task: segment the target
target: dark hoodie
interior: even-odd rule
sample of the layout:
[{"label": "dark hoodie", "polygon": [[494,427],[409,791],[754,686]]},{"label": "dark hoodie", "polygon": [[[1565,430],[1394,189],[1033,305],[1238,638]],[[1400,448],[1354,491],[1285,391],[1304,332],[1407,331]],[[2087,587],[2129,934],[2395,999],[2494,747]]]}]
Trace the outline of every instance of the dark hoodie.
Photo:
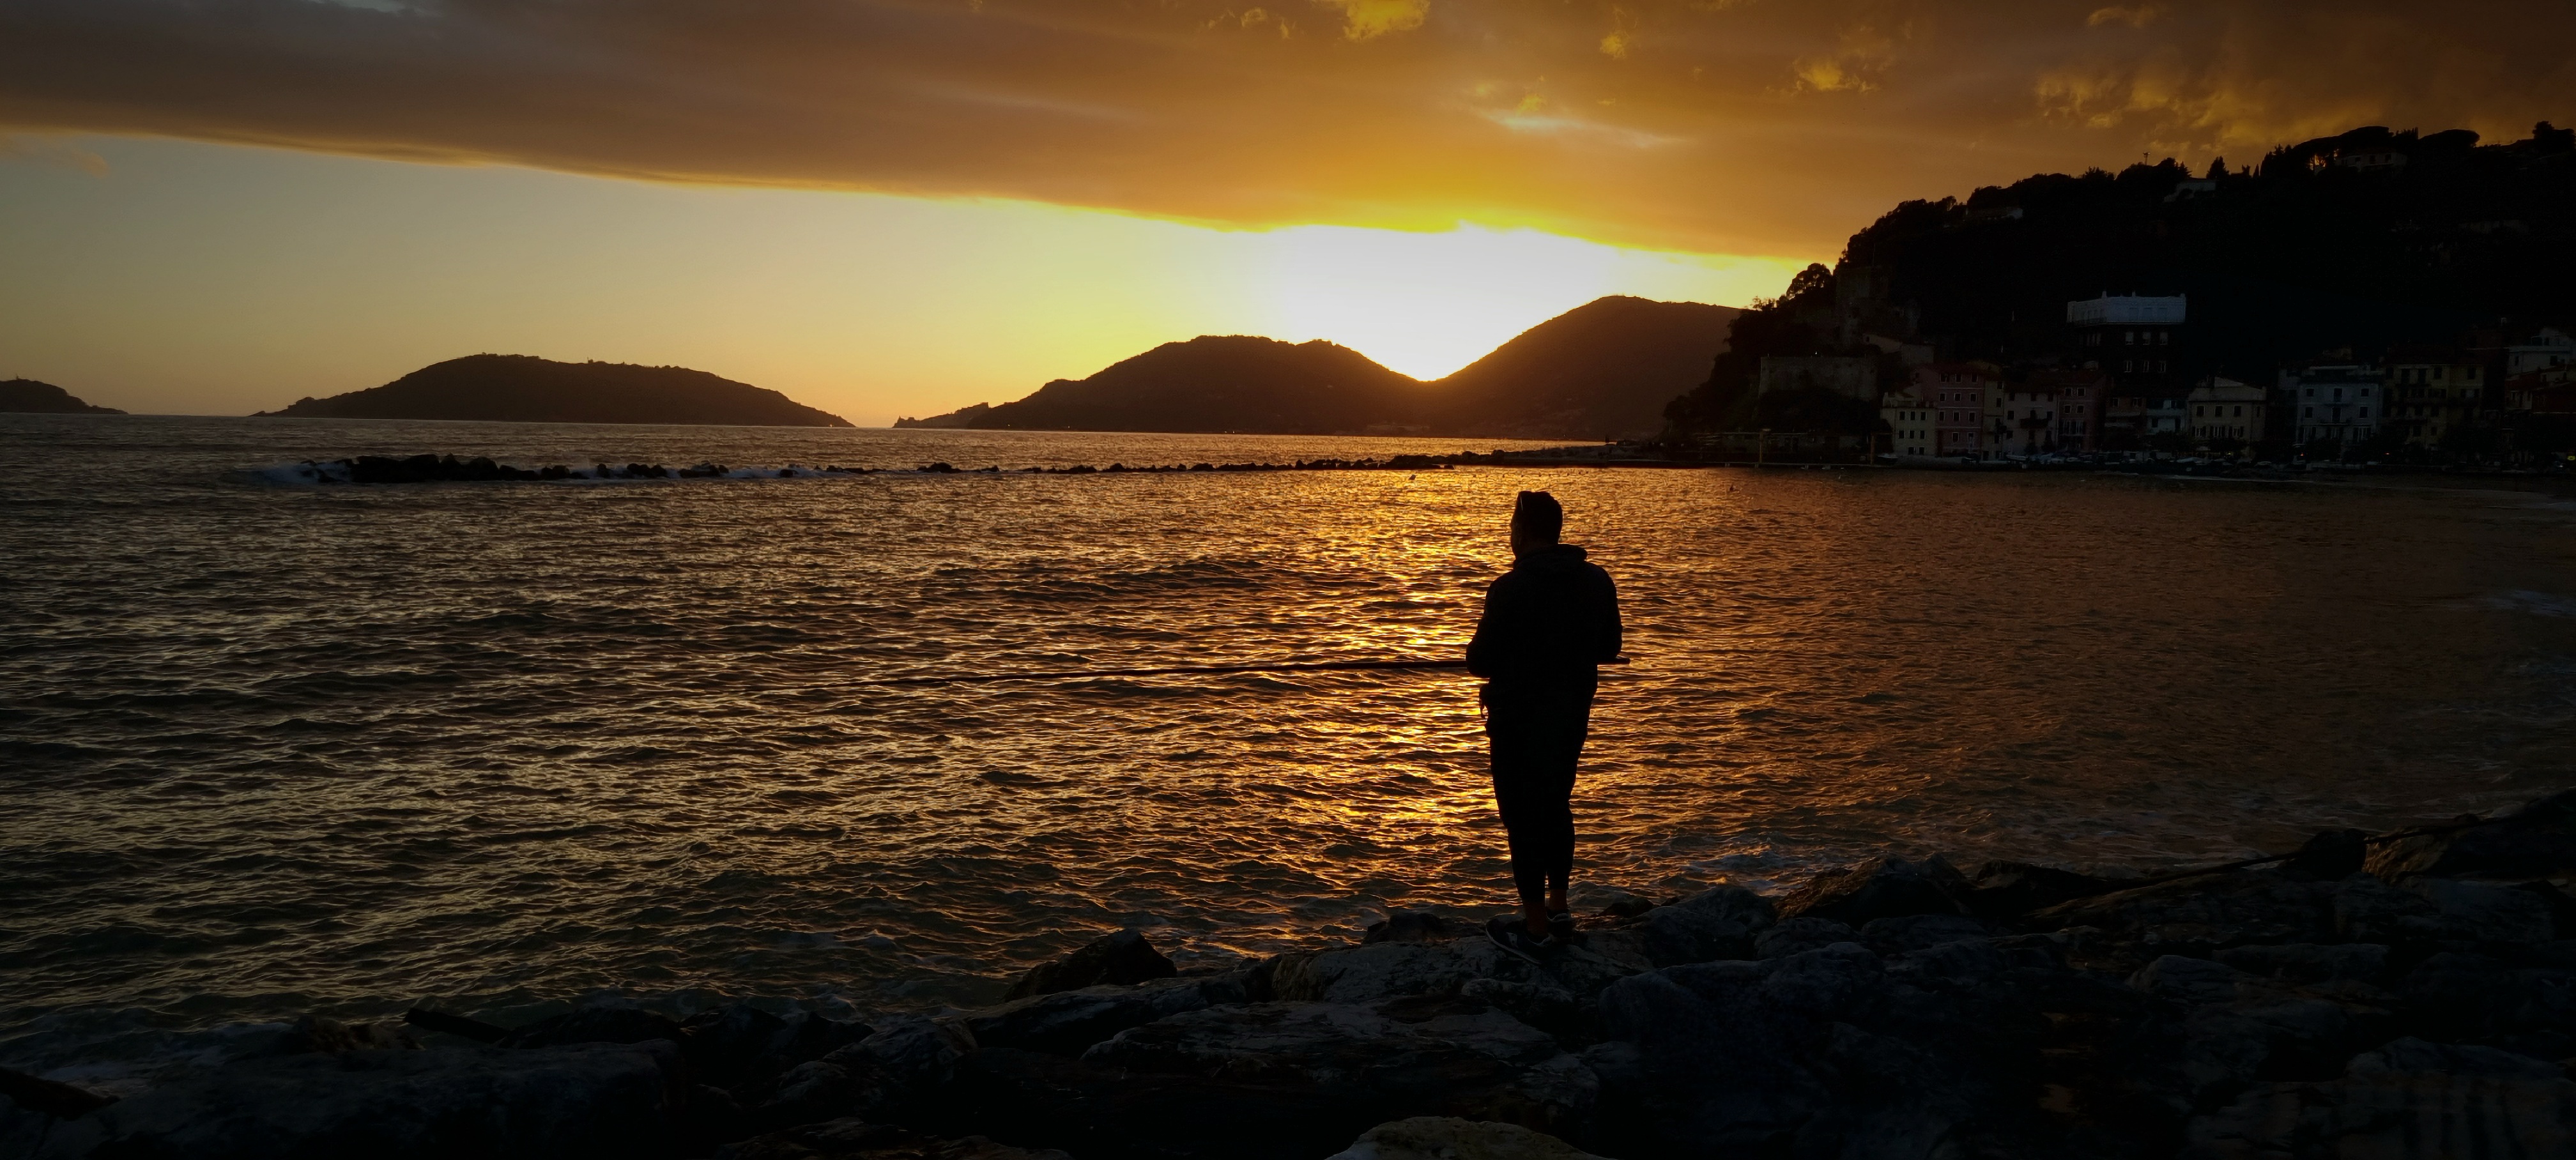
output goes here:
[{"label": "dark hoodie", "polygon": [[1480,622],[1466,655],[1470,673],[1489,679],[1482,700],[1577,695],[1588,698],[1596,687],[1596,666],[1616,658],[1622,645],[1622,627],[1614,582],[1602,568],[1586,561],[1583,548],[1560,544],[1518,555],[1511,570],[1490,584]]}]

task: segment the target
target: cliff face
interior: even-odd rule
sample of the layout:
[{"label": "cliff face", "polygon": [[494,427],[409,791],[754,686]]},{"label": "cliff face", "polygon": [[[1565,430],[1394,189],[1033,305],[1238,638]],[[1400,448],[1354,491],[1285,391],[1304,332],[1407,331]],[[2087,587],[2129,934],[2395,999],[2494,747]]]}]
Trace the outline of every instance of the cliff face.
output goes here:
[{"label": "cliff face", "polygon": [[476,421],[849,427],[841,418],[795,402],[780,393],[685,368],[605,363],[561,363],[531,356],[480,354],[436,363],[379,387],[318,399],[308,398],[261,416],[286,417],[465,420]]},{"label": "cliff face", "polygon": [[127,413],[117,409],[91,405],[58,386],[30,379],[15,378],[0,381],[0,412],[19,413],[92,414],[121,415]]},{"label": "cliff face", "polygon": [[1651,433],[1666,402],[1703,380],[1738,310],[1720,306],[1608,296],[1543,323],[1446,379],[1424,383],[1392,371],[1353,351],[1324,341],[1295,344],[1248,336],[1210,336],[1164,345],[1081,380],[1058,380],[1017,402],[897,425],[999,429],[1280,433],[1373,433],[1583,439]]}]

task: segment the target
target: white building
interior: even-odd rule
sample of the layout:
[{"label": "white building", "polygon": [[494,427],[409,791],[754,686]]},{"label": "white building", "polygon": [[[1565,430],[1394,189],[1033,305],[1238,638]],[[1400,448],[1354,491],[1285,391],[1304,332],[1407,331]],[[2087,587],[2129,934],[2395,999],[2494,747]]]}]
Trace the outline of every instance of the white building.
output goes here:
[{"label": "white building", "polygon": [[2511,377],[2576,362],[2576,338],[2554,328],[2544,328],[2528,342],[2509,346],[2506,353],[2506,376]]},{"label": "white building", "polygon": [[2291,416],[2294,443],[2301,447],[2320,441],[2341,443],[2348,446],[2372,437],[2385,414],[2381,368],[2362,364],[2310,366],[2300,373],[2283,372],[2282,391],[2288,406],[2295,408]]},{"label": "white building", "polygon": [[1891,451],[1898,456],[1930,456],[1936,452],[1936,410],[1929,402],[1910,389],[1887,392],[1881,399],[1880,417],[1889,426],[1891,433]]},{"label": "white building", "polygon": [[2182,325],[2186,320],[2187,295],[2170,296],[2110,295],[2106,292],[2094,299],[2067,302],[2067,323],[2081,327],[2106,326],[2137,326],[2166,327]]}]

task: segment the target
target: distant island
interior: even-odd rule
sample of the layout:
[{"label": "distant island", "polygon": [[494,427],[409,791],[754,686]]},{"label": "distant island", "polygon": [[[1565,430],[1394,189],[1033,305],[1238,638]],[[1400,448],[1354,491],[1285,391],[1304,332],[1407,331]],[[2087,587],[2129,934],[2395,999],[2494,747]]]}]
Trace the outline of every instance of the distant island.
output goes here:
[{"label": "distant island", "polygon": [[32,379],[13,378],[0,381],[0,412],[11,413],[84,414],[125,415],[126,411],[89,404],[60,387]]},{"label": "distant island", "polygon": [[1650,434],[1661,425],[1666,403],[1703,381],[1739,310],[1728,307],[1614,296],[1602,298],[1540,324],[1453,375],[1427,383],[1395,372],[1348,348],[1320,340],[1297,344],[1253,336],[1209,336],[1165,344],[1080,380],[1055,380],[1017,402],[976,405],[934,418],[897,420],[896,427],[1295,434],[1367,434],[1592,439]]},{"label": "distant island", "polygon": [[461,420],[466,421],[839,427],[853,426],[837,416],[794,402],[782,394],[693,369],[598,362],[564,363],[526,355],[478,354],[432,364],[385,385],[320,399],[308,397],[277,411],[258,413],[256,417]]}]

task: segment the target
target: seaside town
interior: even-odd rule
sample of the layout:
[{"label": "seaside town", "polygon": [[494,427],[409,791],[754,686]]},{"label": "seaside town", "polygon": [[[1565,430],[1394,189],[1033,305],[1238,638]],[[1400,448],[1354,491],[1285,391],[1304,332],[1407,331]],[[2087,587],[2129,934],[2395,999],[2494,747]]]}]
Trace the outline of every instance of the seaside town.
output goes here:
[{"label": "seaside town", "polygon": [[2342,348],[2282,369],[2272,383],[2247,383],[2219,375],[2190,375],[2192,340],[2187,296],[2106,295],[2066,303],[2066,349],[2054,365],[1935,360],[1931,347],[1869,334],[1863,340],[1901,363],[1903,379],[1881,391],[1881,359],[1857,355],[1771,356],[1761,360],[1761,392],[1821,386],[1878,400],[1886,458],[1982,461],[2103,454],[2416,462],[2469,458],[2528,466],[2540,449],[2517,445],[2516,435],[2541,420],[2576,418],[2576,336],[2550,326],[2523,335],[2497,327],[2472,331],[2450,346],[2395,346],[2374,360]]}]

